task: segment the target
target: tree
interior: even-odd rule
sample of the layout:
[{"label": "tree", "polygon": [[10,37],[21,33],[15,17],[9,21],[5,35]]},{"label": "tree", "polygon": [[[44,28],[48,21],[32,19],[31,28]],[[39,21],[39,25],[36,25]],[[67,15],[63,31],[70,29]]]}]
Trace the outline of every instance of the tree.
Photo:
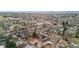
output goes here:
[{"label": "tree", "polygon": [[37,37],[38,35],[35,30],[32,35],[33,37]]},{"label": "tree", "polygon": [[64,36],[66,29],[67,31],[68,23],[69,22],[63,22],[65,21],[62,22],[63,28],[63,34]]},{"label": "tree", "polygon": [[78,27],[76,34],[76,36],[74,37],[79,38],[79,29]]},{"label": "tree", "polygon": [[5,47],[8,48],[16,48],[16,43],[11,40],[12,39],[7,39],[5,43]]},{"label": "tree", "polygon": [[64,20],[62,24],[63,26],[63,38],[66,42],[67,40],[70,45],[71,43],[69,37],[67,33],[68,27],[68,22],[66,21],[65,23]]}]

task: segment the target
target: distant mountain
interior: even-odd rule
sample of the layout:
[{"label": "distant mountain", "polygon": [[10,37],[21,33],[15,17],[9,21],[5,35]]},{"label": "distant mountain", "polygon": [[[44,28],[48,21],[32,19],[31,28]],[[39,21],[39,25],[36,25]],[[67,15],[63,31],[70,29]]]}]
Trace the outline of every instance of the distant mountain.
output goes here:
[{"label": "distant mountain", "polygon": [[0,15],[2,15],[7,14],[7,15],[20,13],[34,13],[47,14],[51,14],[51,15],[55,14],[59,15],[68,14],[79,14],[79,11],[0,11]]}]

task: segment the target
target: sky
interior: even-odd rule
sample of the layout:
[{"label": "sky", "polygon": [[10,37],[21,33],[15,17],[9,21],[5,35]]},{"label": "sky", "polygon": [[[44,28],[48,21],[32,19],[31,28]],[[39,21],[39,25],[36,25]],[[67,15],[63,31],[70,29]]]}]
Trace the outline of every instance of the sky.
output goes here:
[{"label": "sky", "polygon": [[0,0],[0,11],[79,11],[79,1],[77,0]]}]

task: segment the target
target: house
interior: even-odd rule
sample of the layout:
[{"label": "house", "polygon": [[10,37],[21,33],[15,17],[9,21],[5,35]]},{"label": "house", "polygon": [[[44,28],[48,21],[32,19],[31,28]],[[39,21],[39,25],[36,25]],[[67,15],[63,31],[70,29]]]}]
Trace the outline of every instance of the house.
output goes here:
[{"label": "house", "polygon": [[63,47],[67,47],[68,46],[68,42],[64,40],[60,40],[57,44],[56,47],[61,47],[59,48]]},{"label": "house", "polygon": [[29,37],[26,41],[30,43],[32,45],[38,46],[36,45],[39,43],[39,39],[35,37]]}]

